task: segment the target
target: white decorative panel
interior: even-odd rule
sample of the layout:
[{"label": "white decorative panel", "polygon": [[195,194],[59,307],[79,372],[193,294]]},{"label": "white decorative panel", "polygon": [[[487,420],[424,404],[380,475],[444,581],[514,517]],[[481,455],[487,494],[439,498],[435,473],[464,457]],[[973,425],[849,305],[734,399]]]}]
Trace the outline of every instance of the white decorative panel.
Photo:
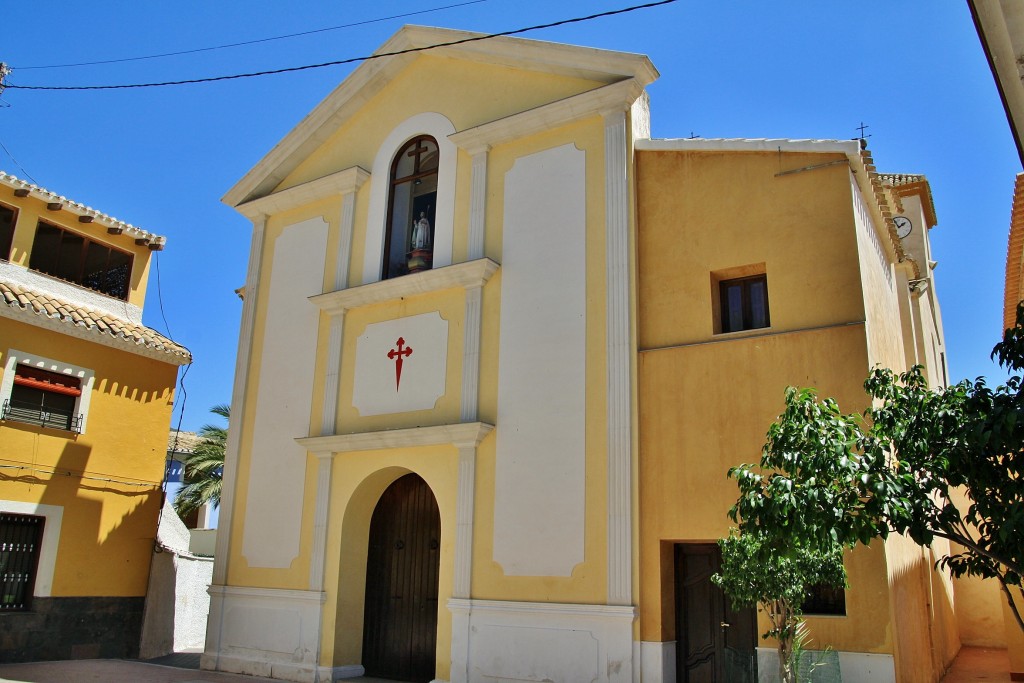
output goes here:
[{"label": "white decorative panel", "polygon": [[353,404],[362,416],[377,415],[431,409],[445,391],[446,365],[448,337],[448,322],[440,317],[438,311],[369,325],[357,341],[353,398]]},{"label": "white decorative panel", "polygon": [[242,552],[251,567],[287,568],[298,554],[305,471],[305,450],[293,440],[308,433],[313,390],[319,311],[308,300],[309,296],[322,293],[328,225],[320,217],[285,228],[275,242],[266,314],[250,455],[250,468]]},{"label": "white decorative panel", "polygon": [[511,602],[451,599],[448,604],[453,619],[451,683],[509,683],[513,681],[561,681],[575,683],[630,683],[634,678],[632,627],[637,612],[631,607],[573,604]]},{"label": "white decorative panel", "polygon": [[[201,668],[296,681],[315,681],[318,671],[317,661],[320,611],[325,598],[323,592],[248,588],[210,585],[210,602],[209,628]],[[329,676],[318,680],[332,680]]]},{"label": "white decorative panel", "polygon": [[569,144],[518,159],[505,178],[497,434],[494,557],[508,575],[568,576],[584,556],[585,476],[586,234],[585,153]]}]

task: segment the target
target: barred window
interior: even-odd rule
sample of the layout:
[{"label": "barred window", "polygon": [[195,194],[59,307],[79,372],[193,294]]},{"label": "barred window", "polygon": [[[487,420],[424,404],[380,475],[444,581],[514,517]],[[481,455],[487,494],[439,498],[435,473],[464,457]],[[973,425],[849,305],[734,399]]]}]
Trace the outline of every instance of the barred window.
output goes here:
[{"label": "barred window", "polygon": [[14,383],[9,398],[3,402],[1,418],[5,420],[11,420],[49,428],[78,432],[81,428],[81,417],[77,412],[81,391],[81,380],[76,377],[47,371],[22,364],[17,364],[15,371]]},{"label": "barred window", "polygon": [[30,609],[32,596],[37,572],[45,517],[4,512],[0,516],[0,612],[23,611]]}]

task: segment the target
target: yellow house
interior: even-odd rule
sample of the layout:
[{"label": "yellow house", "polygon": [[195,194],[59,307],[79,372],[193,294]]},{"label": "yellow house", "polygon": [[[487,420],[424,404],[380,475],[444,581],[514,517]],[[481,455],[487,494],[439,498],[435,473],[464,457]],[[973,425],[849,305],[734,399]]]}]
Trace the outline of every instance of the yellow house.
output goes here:
[{"label": "yellow house", "polygon": [[[204,668],[311,682],[365,675],[416,681],[698,681],[725,664],[729,628],[706,584],[737,488],[725,476],[728,466],[755,460],[788,384],[813,385],[859,411],[867,401],[860,384],[876,362],[898,369],[922,362],[936,383],[945,377],[945,357],[926,234],[936,220],[923,176],[879,175],[859,141],[651,140],[646,86],[659,74],[642,55],[430,28],[404,27],[344,81],[223,198],[253,222]],[[930,570],[933,553],[898,539],[850,554],[851,590],[819,600],[832,614],[811,619],[816,643],[840,649],[845,681],[935,681],[959,648],[949,583]],[[745,644],[750,668],[770,652],[754,653],[754,624],[748,613]],[[699,631],[681,626],[707,625],[703,654],[693,659]],[[703,603],[685,589],[702,581],[709,596]]]},{"label": "yellow house", "polygon": [[15,177],[0,172],[0,520],[0,661],[137,657],[144,601],[160,503],[166,440],[178,367],[191,361],[188,350],[141,324],[151,253],[164,247],[165,239]]}]

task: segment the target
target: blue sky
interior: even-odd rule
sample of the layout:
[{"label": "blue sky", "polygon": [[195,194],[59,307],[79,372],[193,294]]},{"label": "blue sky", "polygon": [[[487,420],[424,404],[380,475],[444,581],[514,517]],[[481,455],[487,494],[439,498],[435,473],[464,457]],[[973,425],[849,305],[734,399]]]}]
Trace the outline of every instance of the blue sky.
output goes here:
[{"label": "blue sky", "polygon": [[[1001,104],[965,1],[766,2],[680,2],[670,5],[527,34],[523,37],[648,54],[662,75],[650,88],[654,137],[853,138],[860,123],[867,124],[868,143],[880,172],[924,173],[932,184],[939,224],[931,233],[952,379],[1004,376],[987,358],[1001,331],[1002,288],[1013,181],[1021,168]],[[0,103],[0,169],[168,238],[151,275],[144,321],[189,347],[195,355],[175,411],[175,425],[186,394],[182,427],[193,431],[209,420],[208,407],[230,401],[241,304],[234,292],[244,281],[251,224],[218,199],[355,67],[339,66],[288,74],[197,85],[108,91],[54,92],[7,89]],[[459,0],[397,0],[387,3],[176,2],[172,3],[56,2],[8,4],[0,60],[13,68],[9,85],[102,85],[200,78],[330,61],[370,54],[405,22],[488,32],[504,31],[629,6],[629,0],[489,0],[403,18],[375,21],[379,18],[455,4]],[[171,57],[66,68],[30,68],[138,57],[260,39],[359,22],[371,22],[303,37]]]}]

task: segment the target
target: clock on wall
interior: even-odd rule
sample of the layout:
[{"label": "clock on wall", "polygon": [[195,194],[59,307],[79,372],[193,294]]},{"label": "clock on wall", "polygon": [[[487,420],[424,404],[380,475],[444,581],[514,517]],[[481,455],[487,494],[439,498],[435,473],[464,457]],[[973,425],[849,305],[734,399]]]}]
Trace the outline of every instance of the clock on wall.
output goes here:
[{"label": "clock on wall", "polygon": [[906,238],[912,231],[912,222],[907,218],[902,216],[898,216],[893,219],[897,232],[898,237],[902,239]]}]

